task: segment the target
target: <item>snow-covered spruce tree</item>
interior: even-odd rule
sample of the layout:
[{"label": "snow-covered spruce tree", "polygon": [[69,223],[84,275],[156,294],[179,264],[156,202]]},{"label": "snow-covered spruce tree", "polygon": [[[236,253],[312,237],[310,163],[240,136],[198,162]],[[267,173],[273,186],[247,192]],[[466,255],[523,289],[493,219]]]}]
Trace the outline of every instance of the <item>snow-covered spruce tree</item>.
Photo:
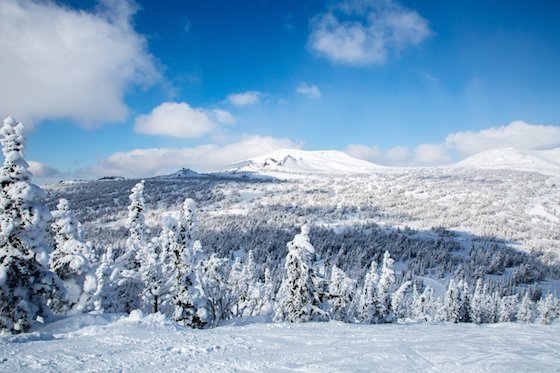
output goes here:
[{"label": "snow-covered spruce tree", "polygon": [[253,250],[248,252],[243,264],[242,275],[243,280],[247,285],[246,293],[241,304],[243,316],[255,316],[260,315],[260,311],[265,304],[265,284],[258,279],[256,274],[257,266],[256,264]]},{"label": "snow-covered spruce tree", "polygon": [[268,316],[272,317],[274,313],[275,303],[275,283],[272,277],[270,269],[266,267],[264,275],[266,277],[264,278],[263,291],[263,296],[260,301],[257,315],[264,316]]},{"label": "snow-covered spruce tree", "polygon": [[160,282],[159,311],[162,313],[171,317],[174,312],[173,298],[176,287],[175,284],[177,276],[175,271],[176,267],[175,252],[178,251],[176,248],[178,244],[178,223],[176,219],[168,215],[163,215],[161,222],[161,230],[159,236],[154,240],[159,252],[159,259],[161,275]]},{"label": "snow-covered spruce tree", "polygon": [[378,323],[385,323],[392,322],[394,317],[391,305],[391,300],[394,290],[394,286],[396,281],[395,274],[393,267],[394,261],[390,256],[390,252],[385,251],[382,264],[381,273],[377,288],[377,298],[376,296],[378,311]]},{"label": "snow-covered spruce tree", "polygon": [[470,288],[466,280],[460,281],[458,286],[459,290],[460,299],[459,304],[460,304],[459,317],[459,322],[471,322],[470,316],[471,312],[470,308],[472,295]]},{"label": "snow-covered spruce tree", "polygon": [[328,310],[330,306],[328,301],[330,297],[329,290],[329,279],[327,276],[325,262],[321,259],[319,255],[315,255],[314,261],[312,261],[312,279],[319,298],[319,302],[318,305],[320,309],[325,311],[324,320],[328,320]]},{"label": "snow-covered spruce tree", "polygon": [[496,321],[503,322],[512,322],[517,320],[518,304],[519,304],[518,295],[517,294],[510,296],[505,296],[501,298],[498,313],[498,320]]},{"label": "snow-covered spruce tree", "polygon": [[228,283],[230,287],[230,291],[235,301],[232,311],[234,316],[251,316],[260,314],[260,308],[264,305],[263,302],[265,288],[263,283],[257,279],[256,272],[256,264],[252,249],[245,257],[242,264],[240,258],[236,258],[229,275]]},{"label": "snow-covered spruce tree", "polygon": [[60,199],[56,210],[52,212],[54,220],[51,227],[54,234],[55,248],[51,254],[49,263],[50,269],[56,273],[64,283],[64,285],[67,291],[65,301],[60,304],[65,308],[56,311],[67,311],[73,308],[77,311],[88,311],[92,306],[91,301],[92,296],[97,288],[95,272],[91,266],[87,258],[93,256],[91,253],[91,247],[82,242],[81,238],[78,232],[78,223],[66,199]]},{"label": "snow-covered spruce tree", "polygon": [[148,313],[157,313],[161,311],[162,297],[164,297],[166,288],[164,283],[162,263],[160,261],[160,257],[156,252],[156,246],[150,242],[146,242],[140,254],[141,264],[139,270],[140,275],[143,285],[143,289],[141,295],[142,309]]},{"label": "snow-covered spruce tree", "polygon": [[117,312],[120,311],[114,308],[118,305],[118,295],[116,283],[116,279],[118,276],[119,269],[115,265],[114,254],[113,250],[110,246],[101,257],[95,272],[96,276],[97,287],[95,292],[92,297],[93,300],[94,310],[101,313],[106,312]]},{"label": "snow-covered spruce tree", "polygon": [[531,323],[534,319],[534,306],[533,302],[530,298],[529,291],[526,292],[519,306],[518,311],[516,316],[518,321],[526,323]]},{"label": "snow-covered spruce tree", "polygon": [[220,321],[232,318],[232,308],[235,302],[235,298],[232,295],[228,286],[229,269],[229,260],[223,258],[219,258],[216,254],[212,254],[209,258],[203,261],[197,269],[200,280],[200,284],[206,303],[206,312],[204,320],[213,327],[219,326]]},{"label": "snow-covered spruce tree", "polygon": [[242,316],[246,298],[247,296],[248,284],[244,281],[242,273],[243,271],[243,266],[240,257],[236,257],[229,273],[227,284],[228,284],[229,293],[231,294],[233,304],[231,312],[233,317],[238,317]]},{"label": "snow-covered spruce tree", "polygon": [[551,324],[555,319],[559,317],[560,309],[560,304],[557,298],[550,292],[547,296],[540,299],[537,305],[539,322],[543,324]]},{"label": "snow-covered spruce tree", "polygon": [[405,319],[407,315],[407,299],[406,292],[410,286],[412,282],[410,281],[405,281],[392,295],[391,302],[391,306],[394,316],[394,321],[398,321],[400,319]]},{"label": "snow-covered spruce tree", "polygon": [[119,269],[116,281],[117,296],[113,308],[116,312],[129,312],[133,310],[142,308],[142,294],[145,286],[140,272],[146,244],[145,237],[144,208],[144,199],[143,195],[144,187],[144,180],[133,186],[129,199],[127,226],[129,230],[129,236],[126,242],[126,248],[124,253],[120,257],[116,259],[115,264]]},{"label": "snow-covered spruce tree", "polygon": [[451,279],[444,297],[442,308],[442,317],[441,317],[444,321],[448,321],[456,323],[460,322],[461,318],[461,296],[459,288],[455,283],[454,279]]},{"label": "snow-covered spruce tree", "polygon": [[484,317],[484,301],[485,295],[483,292],[484,287],[483,286],[482,279],[479,278],[476,283],[475,290],[471,299],[470,309],[471,313],[470,318],[472,322],[479,324],[483,323]]},{"label": "snow-covered spruce tree", "polygon": [[330,300],[329,298],[331,319],[340,321],[349,322],[351,319],[351,306],[356,288],[356,281],[347,276],[346,273],[336,266],[333,266],[331,272],[331,276],[329,288]]},{"label": "snow-covered spruce tree", "polygon": [[482,290],[481,321],[483,323],[493,323],[498,322],[499,318],[500,307],[500,303],[502,298],[501,293],[497,290],[492,293],[489,290],[489,283],[484,283]]},{"label": "snow-covered spruce tree", "polygon": [[200,290],[201,286],[201,282],[196,270],[197,264],[200,254],[197,252],[202,251],[200,242],[194,240],[194,233],[196,221],[196,205],[193,199],[187,198],[183,203],[179,221],[172,226],[168,227],[168,234],[172,234],[176,237],[170,242],[171,246],[165,250],[169,252],[171,256],[171,267],[168,272],[173,280],[171,288],[172,296],[171,303],[173,307],[173,319],[182,324],[188,326],[195,328],[202,328],[211,323],[207,309],[208,303],[206,298]]},{"label": "snow-covered spruce tree", "polygon": [[377,322],[378,318],[377,295],[377,290],[379,278],[377,271],[377,262],[372,261],[368,272],[365,277],[360,297],[360,300],[358,308],[359,316],[360,321],[364,323],[373,323]]},{"label": "snow-covered spruce tree", "polygon": [[432,287],[426,286],[422,293],[418,293],[415,288],[415,293],[413,301],[412,310],[412,316],[415,320],[420,321],[434,321],[434,291]]},{"label": "snow-covered spruce tree", "polygon": [[295,235],[294,239],[287,244],[288,252],[285,263],[285,275],[277,296],[278,300],[278,309],[276,315],[276,319],[280,321],[297,322],[305,322],[314,320],[318,321],[327,319],[326,312],[320,308],[320,296],[318,291],[315,286],[313,279],[313,269],[310,256],[315,252],[314,248],[309,239],[309,229],[307,225],[302,225],[300,234]]},{"label": "snow-covered spruce tree", "polygon": [[10,116],[3,121],[0,133],[4,162],[0,172],[0,330],[15,332],[27,331],[35,319],[47,317],[50,313],[48,303],[56,303],[63,295],[64,290],[61,282],[57,275],[48,269],[49,249],[45,244],[44,239],[50,215],[48,209],[38,201],[43,195],[43,190],[30,182],[31,175],[23,155],[25,140],[23,133],[23,125],[14,121]]},{"label": "snow-covered spruce tree", "polygon": [[491,294],[486,291],[486,293],[483,310],[484,310],[483,315],[483,322],[490,323],[494,323],[498,322],[499,314],[500,301],[502,297],[501,293],[497,290]]}]

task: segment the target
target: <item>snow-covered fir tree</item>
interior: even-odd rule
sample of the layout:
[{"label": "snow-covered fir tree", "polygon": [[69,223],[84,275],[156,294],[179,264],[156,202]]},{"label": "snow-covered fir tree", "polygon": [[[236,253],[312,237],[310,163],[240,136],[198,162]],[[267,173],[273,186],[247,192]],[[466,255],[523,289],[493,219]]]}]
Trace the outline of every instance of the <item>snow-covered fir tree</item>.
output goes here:
[{"label": "snow-covered fir tree", "polygon": [[233,316],[232,309],[236,299],[231,293],[228,284],[229,270],[229,260],[223,258],[219,258],[216,254],[212,254],[209,258],[203,261],[197,269],[200,280],[200,286],[206,301],[206,307],[207,313],[205,316],[205,322],[215,327],[223,320],[229,319]]},{"label": "snow-covered fir tree", "polygon": [[261,304],[259,308],[258,315],[265,316],[273,316],[274,312],[274,308],[276,291],[275,292],[276,287],[269,268],[266,268],[264,273],[263,296],[261,300]]},{"label": "snow-covered fir tree", "polygon": [[517,320],[518,302],[519,304],[518,294],[510,296],[505,296],[500,299],[498,314],[498,322],[512,322]]},{"label": "snow-covered fir tree", "polygon": [[470,307],[472,297],[470,288],[466,280],[461,280],[458,285],[459,293],[459,299],[460,297],[459,304],[460,308],[459,313],[459,322],[471,322],[470,316],[471,312]]},{"label": "snow-covered fir tree", "polygon": [[381,272],[378,283],[377,290],[377,294],[376,298],[378,311],[377,314],[378,319],[377,322],[384,323],[393,321],[394,314],[392,310],[391,301],[392,295],[394,291],[394,286],[396,281],[394,268],[393,267],[394,261],[390,256],[390,252],[385,251],[383,258]]},{"label": "snow-covered fir tree", "polygon": [[260,311],[264,305],[263,301],[265,296],[265,284],[258,279],[256,273],[257,267],[254,255],[254,251],[250,250],[246,256],[243,265],[242,274],[242,278],[246,285],[246,293],[240,295],[240,305],[242,309],[242,316],[253,316],[260,315]]},{"label": "snow-covered fir tree", "polygon": [[[498,290],[497,290],[492,293],[488,292],[488,290],[483,290],[483,293],[486,294],[484,298],[483,317],[483,323],[494,323],[498,322],[499,314],[500,301],[502,296]],[[486,289],[488,284],[485,284]]]},{"label": "snow-covered fir tree", "polygon": [[118,303],[118,299],[117,284],[116,280],[119,270],[115,265],[114,254],[113,250],[110,246],[101,257],[95,272],[97,285],[96,290],[92,297],[93,300],[94,310],[100,313],[107,312],[120,312],[115,307]]},{"label": "snow-covered fir tree", "polygon": [[560,304],[557,298],[550,292],[547,296],[540,299],[537,305],[538,315],[538,319],[540,323],[545,324],[550,324],[559,317],[560,308]]},{"label": "snow-covered fir tree", "polygon": [[195,328],[203,328],[211,322],[207,309],[207,300],[201,292],[200,280],[196,270],[198,261],[202,251],[200,242],[194,239],[196,220],[196,205],[193,199],[187,198],[182,205],[178,221],[168,217],[165,223],[161,238],[164,246],[161,250],[162,263],[167,263],[167,267],[164,271],[171,281],[169,285],[171,296],[172,318],[181,324]]},{"label": "snow-covered fir tree", "polygon": [[407,315],[407,300],[406,293],[412,282],[410,281],[406,281],[392,294],[391,301],[391,306],[394,316],[393,321],[397,321],[401,319],[405,319]]},{"label": "snow-covered fir tree", "polygon": [[144,181],[142,180],[133,187],[129,198],[130,202],[128,209],[127,227],[129,231],[129,236],[126,242],[125,252],[116,260],[115,264],[119,269],[117,276],[116,288],[118,295],[113,308],[118,312],[129,312],[133,310],[142,308],[142,295],[145,286],[140,271],[142,264],[142,260],[145,255],[147,244],[145,238],[144,205]]},{"label": "snow-covered fir tree", "polygon": [[420,321],[433,321],[435,317],[434,312],[435,308],[434,289],[430,286],[426,286],[422,293],[419,293],[415,287],[412,308],[412,316],[415,320]]},{"label": "snow-covered fir tree", "polygon": [[526,291],[525,294],[520,303],[516,317],[518,321],[526,323],[531,323],[534,319],[534,304],[530,297],[529,291]]},{"label": "snow-covered fir tree", "polygon": [[154,313],[161,312],[162,308],[162,302],[167,290],[163,278],[163,264],[160,260],[160,256],[156,252],[156,246],[150,242],[146,242],[140,254],[141,264],[139,270],[140,277],[143,284],[143,288],[141,295],[142,309],[148,313]]},{"label": "snow-covered fir tree", "polygon": [[49,302],[56,305],[63,295],[62,283],[56,274],[48,269],[49,249],[45,243],[45,235],[50,214],[47,208],[40,201],[44,192],[37,186],[30,182],[31,175],[24,157],[25,139],[23,133],[23,125],[8,117],[3,122],[0,133],[4,162],[0,170],[0,329],[15,332],[27,331],[35,319],[50,316]]},{"label": "snow-covered fir tree", "polygon": [[462,309],[460,289],[452,278],[449,282],[447,290],[444,296],[442,308],[441,313],[441,317],[444,321],[448,321],[452,322],[457,323],[461,321],[461,307]]},{"label": "snow-covered fir tree", "polygon": [[237,317],[242,316],[245,303],[247,296],[248,284],[244,281],[243,276],[243,266],[240,257],[236,257],[229,273],[227,284],[231,295],[233,303],[231,312],[232,312],[233,317]]},{"label": "snow-covered fir tree", "polygon": [[329,288],[329,298],[331,319],[341,321],[348,322],[352,319],[351,311],[351,307],[356,289],[356,281],[351,279],[346,273],[336,266],[332,266]]},{"label": "snow-covered fir tree", "polygon": [[74,308],[78,311],[88,311],[91,307],[91,299],[93,294],[97,288],[95,272],[87,258],[93,258],[90,246],[85,244],[81,239],[78,229],[78,223],[66,199],[60,199],[56,210],[52,212],[54,220],[51,226],[54,236],[55,248],[51,254],[49,264],[51,269],[61,278],[67,291],[65,300],[62,304],[65,309],[57,311],[65,311]]},{"label": "snow-covered fir tree", "polygon": [[475,290],[471,299],[470,309],[471,313],[470,318],[472,322],[479,324],[483,322],[484,318],[484,305],[485,295],[482,290],[484,289],[482,279],[478,279],[476,283]]},{"label": "snow-covered fir tree", "polygon": [[365,277],[361,293],[359,305],[359,318],[362,323],[375,323],[378,319],[377,296],[377,289],[379,280],[379,276],[377,272],[377,262],[372,261],[368,272]]},{"label": "snow-covered fir tree", "polygon": [[158,248],[159,254],[159,259],[161,275],[160,282],[160,300],[159,311],[165,314],[171,316],[174,311],[173,298],[176,287],[177,276],[176,271],[176,266],[177,262],[175,256],[177,251],[178,239],[178,223],[176,219],[169,215],[163,215],[161,222],[161,230],[159,236],[154,239],[154,245]]},{"label": "snow-covered fir tree", "polygon": [[278,309],[276,315],[277,320],[282,320],[290,322],[304,322],[314,320],[324,320],[327,316],[326,312],[320,308],[321,301],[319,292],[313,280],[313,268],[311,259],[311,255],[315,253],[314,248],[309,239],[309,228],[306,224],[301,227],[301,233],[295,235],[294,239],[287,244],[288,252],[284,266],[285,270],[285,275],[277,296],[278,300]]},{"label": "snow-covered fir tree", "polygon": [[239,257],[235,258],[234,263],[230,272],[228,283],[230,287],[230,291],[235,301],[232,311],[234,316],[248,316],[259,315],[263,305],[264,291],[264,284],[256,278],[256,265],[253,251],[252,250],[247,253],[242,263]]},{"label": "snow-covered fir tree", "polygon": [[326,312],[321,317],[317,316],[314,318],[317,320],[328,320],[328,310],[330,306],[329,303],[330,296],[329,291],[329,279],[327,276],[327,271],[325,263],[321,258],[320,255],[315,254],[311,254],[310,259],[312,259],[311,266],[312,264],[312,269],[311,274],[313,283],[318,295],[319,300],[318,305],[319,309]]}]

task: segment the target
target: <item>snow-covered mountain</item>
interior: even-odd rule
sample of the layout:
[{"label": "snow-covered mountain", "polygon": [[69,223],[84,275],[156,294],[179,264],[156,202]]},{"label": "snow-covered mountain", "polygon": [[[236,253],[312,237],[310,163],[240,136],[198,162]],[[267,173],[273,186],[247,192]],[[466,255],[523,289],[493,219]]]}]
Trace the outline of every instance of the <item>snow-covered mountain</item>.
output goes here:
[{"label": "snow-covered mountain", "polygon": [[308,151],[293,149],[281,149],[268,154],[239,162],[233,164],[228,167],[228,171],[239,172],[254,172],[258,173],[277,172],[303,174],[331,174],[335,175],[354,174],[367,174],[377,170],[383,169],[384,167],[367,161],[354,158],[341,151]]},{"label": "snow-covered mountain", "polygon": [[462,161],[455,164],[455,167],[465,168],[498,169],[528,171],[538,172],[546,174],[560,175],[560,148],[548,150],[535,151],[510,148],[502,148],[500,149],[494,149],[482,152],[467,158]]},{"label": "snow-covered mountain", "polygon": [[201,176],[201,174],[191,169],[187,168],[183,168],[172,174],[159,176],[161,178],[182,178],[197,177]]}]

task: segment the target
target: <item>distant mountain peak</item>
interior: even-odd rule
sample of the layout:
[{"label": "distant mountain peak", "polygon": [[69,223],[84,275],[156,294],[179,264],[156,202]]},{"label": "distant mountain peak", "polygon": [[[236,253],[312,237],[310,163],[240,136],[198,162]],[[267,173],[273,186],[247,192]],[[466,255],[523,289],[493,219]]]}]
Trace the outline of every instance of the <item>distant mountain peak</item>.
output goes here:
[{"label": "distant mountain peak", "polygon": [[172,174],[161,176],[159,177],[172,178],[180,178],[197,177],[201,175],[197,172],[189,168],[183,168]]},{"label": "distant mountain peak", "polygon": [[268,154],[235,163],[228,167],[228,171],[261,173],[274,172],[301,174],[367,174],[384,167],[367,161],[354,158],[343,152],[334,150],[314,151],[310,151],[295,149],[280,149]]},{"label": "distant mountain peak", "polygon": [[465,168],[498,169],[537,172],[548,174],[560,175],[560,148],[545,150],[526,150],[507,147],[509,148],[502,148],[487,150],[469,157],[455,164],[455,167]]}]

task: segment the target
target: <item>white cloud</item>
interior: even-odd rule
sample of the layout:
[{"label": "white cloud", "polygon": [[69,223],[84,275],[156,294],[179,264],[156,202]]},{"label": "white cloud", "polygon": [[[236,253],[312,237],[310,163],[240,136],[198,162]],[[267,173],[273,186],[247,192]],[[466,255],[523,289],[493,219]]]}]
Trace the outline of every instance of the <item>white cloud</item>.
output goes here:
[{"label": "white cloud", "polygon": [[236,120],[234,116],[230,113],[224,110],[220,109],[215,109],[211,111],[216,121],[222,124],[226,125],[235,124]]},{"label": "white cloud", "polygon": [[383,165],[394,166],[405,166],[410,165],[410,152],[408,148],[404,146],[397,146],[389,149],[383,150],[376,146],[371,147],[360,144],[351,144],[346,147],[344,151],[351,156],[360,159],[366,160]]},{"label": "white cloud", "polygon": [[132,2],[104,0],[94,13],[73,10],[50,1],[2,0],[0,4],[0,47],[2,54],[0,61],[0,113],[11,114],[30,125],[39,120],[51,118],[70,118],[87,127],[97,126],[107,122],[125,121],[129,111],[123,99],[126,90],[131,84],[150,85],[161,79],[153,58],[148,52],[145,39],[134,31],[130,19],[136,9]]},{"label": "white cloud", "polygon": [[381,153],[380,149],[376,146],[372,147],[369,147],[365,145],[359,144],[351,144],[346,147],[344,151],[349,155],[356,158],[370,161],[377,162],[381,157]]},{"label": "white cloud", "polygon": [[307,84],[303,82],[301,83],[300,83],[296,89],[296,92],[312,99],[319,99],[321,96],[321,92],[317,86],[313,85],[307,85]]},{"label": "white cloud", "polygon": [[329,12],[316,16],[311,23],[312,30],[309,39],[309,47],[319,55],[326,57],[336,63],[355,64],[361,65],[385,62],[390,52],[397,52],[408,46],[416,46],[429,37],[432,33],[426,20],[415,11],[407,9],[392,0],[363,0],[361,1],[345,1],[340,3]]},{"label": "white cloud", "polygon": [[258,103],[260,100],[261,95],[262,97],[262,92],[256,91],[247,91],[240,93],[234,93],[227,96],[228,101],[232,104],[236,106],[246,106]]},{"label": "white cloud", "polygon": [[[186,103],[166,102],[161,104],[146,115],[141,115],[136,118],[134,128],[135,132],[151,135],[157,135],[184,138],[195,138],[200,137],[213,131],[217,125],[205,110],[201,109],[193,108]],[[225,112],[220,115],[225,117]]]},{"label": "white cloud", "polygon": [[115,153],[106,158],[99,159],[97,166],[81,170],[82,174],[101,176],[112,175],[117,175],[129,177],[145,177],[173,172],[183,167],[204,171],[219,170],[232,163],[271,152],[283,148],[299,148],[300,144],[293,143],[290,139],[256,136],[251,136],[240,141],[222,146],[211,144],[188,148],[162,148],[140,149]]},{"label": "white cloud", "polygon": [[346,147],[345,152],[353,157],[366,160],[383,165],[392,166],[434,166],[448,164],[452,162],[445,146],[440,144],[422,144],[416,147],[411,151],[407,146],[398,146],[385,150],[381,150],[376,146],[370,147],[358,144],[353,144]]},{"label": "white cloud", "polygon": [[510,147],[529,150],[550,149],[560,146],[560,127],[548,125],[533,125],[520,121],[516,121],[506,126],[494,127],[476,132],[466,131],[454,133],[447,136],[444,144],[422,144],[415,147],[412,152],[408,147],[400,146],[385,150],[381,150],[376,146],[370,147],[365,145],[353,144],[346,147],[345,152],[354,157],[389,166],[432,166],[445,165],[453,162],[451,153],[455,151],[463,158],[484,151],[492,149]]},{"label": "white cloud", "polygon": [[408,147],[402,146],[397,146],[386,150],[383,154],[383,162],[386,164],[403,166],[410,165],[410,152]]},{"label": "white cloud", "polygon": [[451,158],[445,146],[440,144],[422,144],[417,146],[414,151],[413,162],[415,165],[424,166],[433,166],[449,164],[451,163]]},{"label": "white cloud", "polygon": [[510,147],[533,150],[551,148],[560,146],[560,127],[547,125],[534,125],[519,121],[515,121],[506,126],[494,127],[476,132],[470,131],[466,131],[454,133],[447,136],[445,143],[449,148],[457,150],[464,157],[469,156],[487,150],[498,148]]},{"label": "white cloud", "polygon": [[50,178],[54,177],[61,176],[60,171],[44,163],[35,161],[28,161],[29,169],[33,176],[37,178]]}]

